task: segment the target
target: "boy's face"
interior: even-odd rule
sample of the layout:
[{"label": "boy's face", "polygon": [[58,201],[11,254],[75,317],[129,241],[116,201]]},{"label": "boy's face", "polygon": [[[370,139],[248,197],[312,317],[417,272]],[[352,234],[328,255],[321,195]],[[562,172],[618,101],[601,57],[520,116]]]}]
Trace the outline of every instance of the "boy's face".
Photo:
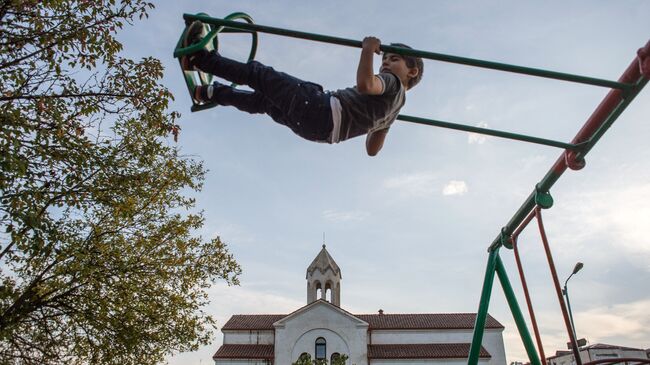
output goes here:
[{"label": "boy's face", "polygon": [[392,53],[385,53],[382,58],[382,64],[379,72],[390,72],[396,75],[401,81],[404,86],[408,88],[408,80],[414,77],[418,74],[418,69],[414,67],[410,69],[407,65],[405,60],[400,55]]}]

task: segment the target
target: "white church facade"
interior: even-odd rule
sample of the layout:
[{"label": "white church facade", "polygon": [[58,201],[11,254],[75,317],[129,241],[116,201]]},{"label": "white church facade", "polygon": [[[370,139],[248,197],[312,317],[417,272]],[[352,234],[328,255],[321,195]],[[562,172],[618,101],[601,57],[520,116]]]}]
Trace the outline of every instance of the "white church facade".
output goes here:
[{"label": "white church facade", "polygon": [[[476,313],[464,313],[387,314],[380,310],[377,314],[352,314],[341,308],[341,271],[324,246],[307,270],[307,305],[287,315],[255,314],[233,315],[222,328],[223,344],[212,357],[216,365],[290,365],[302,355],[307,353],[313,359],[327,359],[329,364],[332,358],[342,355],[348,356],[347,365],[369,365],[448,364],[458,365],[465,364],[469,353]],[[505,365],[506,361],[502,333],[505,327],[488,314],[479,361],[480,365]]]}]

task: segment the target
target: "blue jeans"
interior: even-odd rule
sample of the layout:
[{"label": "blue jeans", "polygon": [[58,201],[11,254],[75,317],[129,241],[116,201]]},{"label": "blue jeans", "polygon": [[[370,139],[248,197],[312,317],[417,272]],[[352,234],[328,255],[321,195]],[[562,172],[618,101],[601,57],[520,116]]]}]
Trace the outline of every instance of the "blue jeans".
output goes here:
[{"label": "blue jeans", "polygon": [[235,83],[251,87],[254,92],[238,90],[226,85],[215,84],[211,101],[215,102],[220,105],[230,105],[249,113],[263,113],[268,115],[275,121],[290,128],[293,132],[308,140],[315,141],[327,141],[331,133],[333,126],[330,102],[330,95],[324,91],[321,85],[304,81],[282,72],[277,71],[256,61],[241,63],[222,56],[215,51],[201,51],[191,62],[201,70]]}]

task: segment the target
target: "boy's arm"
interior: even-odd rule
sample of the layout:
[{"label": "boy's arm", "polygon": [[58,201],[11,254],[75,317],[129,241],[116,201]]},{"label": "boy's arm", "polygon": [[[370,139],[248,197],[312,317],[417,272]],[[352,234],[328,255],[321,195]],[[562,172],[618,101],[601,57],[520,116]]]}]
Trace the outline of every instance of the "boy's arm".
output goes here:
[{"label": "boy's arm", "polygon": [[366,149],[369,156],[376,156],[383,146],[388,130],[388,128],[383,129],[368,133],[366,139]]},{"label": "boy's arm", "polygon": [[373,95],[380,95],[383,91],[383,84],[373,71],[373,60],[374,54],[380,54],[380,40],[374,37],[365,37],[362,43],[362,48],[357,73],[357,91],[362,94]]}]

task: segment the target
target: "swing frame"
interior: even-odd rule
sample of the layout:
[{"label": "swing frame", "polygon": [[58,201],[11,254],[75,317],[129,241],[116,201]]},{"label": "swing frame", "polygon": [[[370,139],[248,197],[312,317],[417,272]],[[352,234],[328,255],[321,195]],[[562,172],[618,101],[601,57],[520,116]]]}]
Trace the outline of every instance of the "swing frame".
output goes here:
[{"label": "swing frame", "polygon": [[[397,116],[398,120],[539,144],[564,149],[560,156],[509,221],[499,232],[488,248],[488,260],[467,364],[477,365],[495,276],[499,279],[531,364],[540,365],[547,363],[517,249],[518,236],[534,217],[537,221],[549,266],[569,337],[576,365],[592,365],[619,362],[624,359],[598,360],[583,364],[580,358],[579,349],[567,313],[541,216],[541,210],[552,208],[553,200],[549,191],[567,169],[579,170],[585,167],[587,154],[641,91],[650,79],[650,41],[648,41],[617,81],[612,81],[577,75],[456,56],[385,45],[380,46],[381,51],[428,59],[558,80],[609,88],[609,92],[569,143],[469,125],[403,115]],[[254,58],[257,46],[257,32],[272,34],[352,47],[361,48],[361,41],[253,24],[252,18],[244,13],[234,13],[222,19],[202,14],[183,14],[186,26],[196,19],[210,26],[210,32],[201,42],[186,48],[182,48],[183,32],[174,52],[174,57],[179,58],[211,45],[218,48],[217,33],[249,32],[253,39],[249,60]],[[501,247],[514,250],[517,263],[539,349],[536,349],[499,253]],[[212,76],[198,74],[198,82],[193,71],[183,71],[190,95],[198,84],[208,85]],[[198,104],[193,100],[192,112],[202,110],[215,106],[212,104]],[[625,359],[643,364],[650,364],[650,359]],[[246,22],[236,22],[241,18]]]}]

